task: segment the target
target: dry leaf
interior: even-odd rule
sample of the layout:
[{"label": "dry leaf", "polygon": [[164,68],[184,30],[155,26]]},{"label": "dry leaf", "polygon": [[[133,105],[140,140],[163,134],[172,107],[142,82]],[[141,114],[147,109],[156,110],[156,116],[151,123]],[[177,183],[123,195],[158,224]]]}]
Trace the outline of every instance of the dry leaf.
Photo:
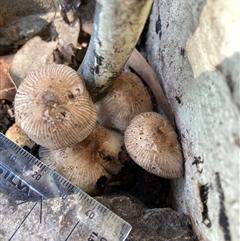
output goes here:
[{"label": "dry leaf", "polygon": [[78,66],[75,56],[76,49],[73,44],[65,44],[60,41],[58,43],[57,49],[53,51],[54,61],[55,63],[60,64],[64,64],[71,67],[72,68],[76,70]]},{"label": "dry leaf", "polygon": [[[55,57],[57,61],[62,61],[61,58],[57,59],[57,58],[61,56],[54,56],[54,51],[60,46],[72,44],[76,47],[77,45],[78,36],[80,31],[80,23],[77,18],[70,26],[63,21],[59,13],[58,12],[53,23],[55,27],[58,34],[58,39],[55,41],[51,41],[47,42],[43,40],[38,36],[36,36],[29,40],[15,55],[12,65],[10,69],[10,74],[16,85],[19,86],[24,78],[32,71],[39,68],[44,65],[48,64],[53,63]],[[61,47],[61,52],[64,52],[65,49]]]},{"label": "dry leaf", "polygon": [[0,26],[4,26],[5,24],[4,20],[1,14],[0,17]]},{"label": "dry leaf", "polygon": [[21,128],[18,122],[15,122],[7,131],[5,134],[6,136],[7,137],[18,145],[22,147],[28,146],[27,147],[30,149],[32,149],[35,144],[32,140],[30,140],[28,136],[26,134]]},{"label": "dry leaf", "polygon": [[0,99],[8,100],[8,101],[12,102],[14,99],[16,92],[17,89],[15,84],[9,74],[9,70],[12,60],[13,56],[11,55],[9,56],[4,56],[0,57]]},{"label": "dry leaf", "polygon": [[158,105],[162,110],[171,124],[172,124],[173,128],[175,128],[174,116],[168,103],[161,86],[153,70],[152,69],[140,53],[135,49],[134,49],[128,61],[128,63],[142,78],[147,84],[150,88],[153,94]]}]

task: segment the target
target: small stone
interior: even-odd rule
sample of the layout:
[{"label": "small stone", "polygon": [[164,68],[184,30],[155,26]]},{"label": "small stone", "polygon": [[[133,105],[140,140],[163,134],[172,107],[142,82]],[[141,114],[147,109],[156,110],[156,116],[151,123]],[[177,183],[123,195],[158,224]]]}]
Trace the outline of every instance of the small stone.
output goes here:
[{"label": "small stone", "polygon": [[98,201],[114,212],[132,225],[132,230],[129,235],[126,241],[170,241],[177,240],[179,241],[184,240],[193,241],[197,241],[197,239],[191,228],[191,223],[189,218],[183,214],[175,211],[170,208],[156,208],[150,209],[146,208],[143,204],[129,196],[118,196],[112,197],[103,196],[99,197],[95,197]]}]

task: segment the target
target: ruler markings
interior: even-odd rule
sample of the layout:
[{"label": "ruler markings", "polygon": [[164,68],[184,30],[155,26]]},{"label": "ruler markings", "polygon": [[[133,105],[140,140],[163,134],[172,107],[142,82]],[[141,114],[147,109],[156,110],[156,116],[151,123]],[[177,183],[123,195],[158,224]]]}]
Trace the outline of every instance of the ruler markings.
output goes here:
[{"label": "ruler markings", "polygon": [[111,213],[109,211],[106,216],[106,219],[109,220],[111,215]]},{"label": "ruler markings", "polygon": [[52,174],[54,171],[52,169],[48,168],[48,172],[49,171],[48,173],[51,177],[52,175]]},{"label": "ruler markings", "polygon": [[36,160],[32,160],[31,164],[32,162],[33,164],[34,165],[35,165],[39,162]]},{"label": "ruler markings", "polygon": [[[2,158],[5,160],[0,160],[0,164],[6,165],[14,174],[16,156],[17,158],[19,167],[22,168],[22,172],[30,170],[35,166],[39,168],[38,173],[42,171],[41,175],[30,175],[24,175],[24,173],[20,173],[19,176],[23,175],[22,179],[35,191],[41,195],[40,197],[32,207],[15,230],[9,240],[11,240],[20,233],[19,229],[23,226],[23,224],[32,212],[38,203],[40,204],[39,223],[42,224],[42,215],[43,195],[45,198],[58,197],[62,197],[61,201],[63,202],[68,195],[77,193],[79,202],[76,205],[80,208],[79,212],[83,215],[87,215],[87,219],[83,218],[84,236],[89,232],[90,236],[85,236],[85,240],[89,240],[93,234],[99,239],[100,235],[104,230],[104,228],[108,228],[111,222],[114,220],[116,227],[115,232],[107,235],[110,237],[104,237],[103,240],[119,240],[124,241],[131,229],[131,226],[118,216],[96,200],[84,192],[45,164],[17,145],[9,140],[4,135],[0,133],[0,151],[7,149],[12,156]],[[81,221],[79,220],[68,233],[65,240],[68,240]],[[28,202],[34,201],[34,199],[29,197]],[[10,157],[12,162],[7,162]],[[25,202],[22,202],[17,205],[23,204]],[[70,201],[71,203],[71,199],[66,199]],[[98,213],[102,215],[95,215]],[[43,178],[44,175],[47,178]]]},{"label": "ruler markings", "polygon": [[68,190],[71,186],[71,184],[69,183],[67,183],[66,187]]},{"label": "ruler markings", "polygon": [[44,170],[45,173],[48,174],[49,174],[50,170],[47,166]]},{"label": "ruler markings", "polygon": [[79,200],[81,200],[83,196],[83,193],[81,191],[79,198]]},{"label": "ruler markings", "polygon": [[21,156],[25,158],[23,159],[28,159],[28,154],[27,156],[26,151],[22,151]]},{"label": "ruler markings", "polygon": [[63,178],[60,176],[56,176],[55,180],[58,182],[61,182],[59,181]]},{"label": "ruler markings", "polygon": [[43,165],[42,163],[38,162],[37,165],[40,169]]},{"label": "ruler markings", "polygon": [[51,174],[54,179],[55,180],[58,176],[56,172],[52,172]]},{"label": "ruler markings", "polygon": [[46,166],[44,164],[39,171],[39,172],[43,172],[46,168]]},{"label": "ruler markings", "polygon": [[62,185],[64,185],[65,187],[66,183],[66,180],[64,178],[64,182],[63,180]]},{"label": "ruler markings", "polygon": [[91,199],[93,200],[92,205],[94,210],[97,205],[98,204],[96,200],[95,199]]},{"label": "ruler markings", "polygon": [[[27,159],[29,164],[33,162],[33,160],[28,158],[29,159]],[[22,151],[20,154],[22,155]]]},{"label": "ruler markings", "polygon": [[40,200],[37,200],[36,202],[31,209],[23,219],[22,221],[16,229],[10,238],[9,241],[13,240],[12,239],[16,234],[20,228],[23,224],[34,209]]},{"label": "ruler markings", "polygon": [[108,210],[109,209],[105,208],[102,213],[105,214]]},{"label": "ruler markings", "polygon": [[95,210],[98,205],[98,203],[95,203],[95,206],[93,206],[93,210]]},{"label": "ruler markings", "polygon": [[103,210],[105,210],[104,206],[101,206],[99,211],[100,211],[102,214]]},{"label": "ruler markings", "polygon": [[71,184],[70,184],[69,188],[66,190],[69,192],[73,192],[75,188],[75,186]]},{"label": "ruler markings", "polygon": [[43,199],[41,195],[40,202],[40,214],[39,221],[41,225],[42,222],[42,207]]},{"label": "ruler markings", "polygon": [[21,149],[17,149],[16,152],[16,154],[21,154]]},{"label": "ruler markings", "polygon": [[115,215],[112,215],[111,220],[114,220],[112,221],[116,222],[115,217]]},{"label": "ruler markings", "polygon": [[63,185],[64,187],[64,184],[62,184],[66,181],[65,180],[64,178],[60,176],[59,180],[58,178],[59,183]]},{"label": "ruler markings", "polygon": [[11,142],[10,140],[6,139],[5,142],[6,145],[9,146],[10,146]]},{"label": "ruler markings", "polygon": [[35,165],[37,164],[37,160],[31,158],[27,158],[29,159],[29,163],[33,163],[31,164]]},{"label": "ruler markings", "polygon": [[97,209],[98,211],[101,207],[101,205],[98,205]]},{"label": "ruler markings", "polygon": [[78,225],[80,221],[78,221],[74,226],[70,232],[65,240],[66,241],[67,241],[72,234],[74,230],[75,230]]}]

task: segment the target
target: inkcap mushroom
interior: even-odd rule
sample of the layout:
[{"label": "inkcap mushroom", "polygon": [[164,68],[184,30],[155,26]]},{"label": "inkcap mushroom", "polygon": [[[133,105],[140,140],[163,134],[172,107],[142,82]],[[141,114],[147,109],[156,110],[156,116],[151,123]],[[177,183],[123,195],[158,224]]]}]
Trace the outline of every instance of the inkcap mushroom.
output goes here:
[{"label": "inkcap mushroom", "polygon": [[32,72],[23,80],[18,89],[15,97],[14,106],[16,119],[25,133],[36,143],[47,148],[56,149],[72,145],[85,139],[91,132],[96,124],[97,116],[96,108],[91,99],[83,81],[79,76],[76,71],[65,65],[50,64]]},{"label": "inkcap mushroom", "polygon": [[177,135],[170,123],[162,116],[160,114],[153,112],[147,112],[145,113],[141,113],[134,117],[131,121],[124,134],[124,141],[126,149],[133,161],[146,170],[151,173],[165,178],[178,178],[183,176],[183,158],[180,144],[177,139]]},{"label": "inkcap mushroom", "polygon": [[131,72],[124,72],[116,79],[114,83],[105,96],[96,103],[98,114],[98,120],[99,124],[105,127],[115,129],[121,132],[124,132],[130,121],[134,116],[142,112],[147,112],[152,111],[152,105],[150,96],[147,90],[144,85],[140,79],[137,75]]},{"label": "inkcap mushroom", "polygon": [[105,185],[110,181],[112,174],[118,174],[121,170],[123,166],[119,157],[122,150],[122,146],[124,145],[122,134],[116,131],[104,128],[100,126],[96,126],[89,136],[81,142],[78,143],[72,146],[56,150],[52,150],[40,147],[39,154],[40,159],[63,176],[86,192],[91,195],[96,195],[103,190]]}]

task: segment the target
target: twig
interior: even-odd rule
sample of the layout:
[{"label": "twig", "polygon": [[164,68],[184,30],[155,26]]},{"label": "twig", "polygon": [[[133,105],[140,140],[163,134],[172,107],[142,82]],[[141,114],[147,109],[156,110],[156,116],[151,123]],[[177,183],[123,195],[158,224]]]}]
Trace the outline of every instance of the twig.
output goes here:
[{"label": "twig", "polygon": [[[142,78],[147,84],[150,88],[156,100],[157,104],[162,110],[174,128],[175,128],[174,116],[168,103],[161,86],[153,70],[152,69],[143,57],[137,50],[138,49],[134,49],[129,58],[127,64],[131,66]],[[85,23],[81,25],[81,29],[85,32],[89,34],[92,34],[93,24],[91,23]]]},{"label": "twig", "polygon": [[107,92],[108,88],[112,85],[113,81],[118,77],[132,52],[138,40],[149,14],[153,0],[116,0],[112,1],[98,0],[96,2],[94,22],[92,35],[87,52],[81,65],[78,71],[85,81],[89,92],[94,102],[101,98],[102,95]]}]

